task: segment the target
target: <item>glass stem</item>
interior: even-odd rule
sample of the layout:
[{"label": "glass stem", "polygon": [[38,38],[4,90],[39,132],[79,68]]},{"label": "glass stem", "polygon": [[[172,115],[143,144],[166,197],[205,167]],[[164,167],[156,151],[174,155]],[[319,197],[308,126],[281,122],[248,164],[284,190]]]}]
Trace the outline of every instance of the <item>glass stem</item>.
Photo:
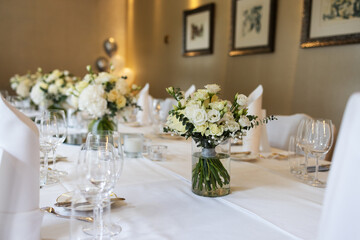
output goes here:
[{"label": "glass stem", "polygon": [[309,153],[307,152],[305,152],[305,159],[304,166],[305,164],[304,169],[304,176],[307,176],[308,174],[308,170],[307,172],[308,166],[308,157]]},{"label": "glass stem", "polygon": [[53,170],[56,171],[56,161],[57,157],[56,156],[57,150],[57,146],[56,146],[52,149],[53,155]]},{"label": "glass stem", "polygon": [[97,236],[103,236],[104,225],[103,220],[103,210],[101,202],[103,201],[98,201],[98,202],[95,206],[93,211],[94,223],[94,229],[96,229],[99,235]]},{"label": "glass stem", "polygon": [[47,183],[48,177],[48,151],[44,151],[44,185],[48,184]]},{"label": "glass stem", "polygon": [[319,156],[316,156],[316,160],[315,171],[315,177],[314,181],[317,182],[318,180],[318,174],[319,170],[318,172],[319,168]]}]

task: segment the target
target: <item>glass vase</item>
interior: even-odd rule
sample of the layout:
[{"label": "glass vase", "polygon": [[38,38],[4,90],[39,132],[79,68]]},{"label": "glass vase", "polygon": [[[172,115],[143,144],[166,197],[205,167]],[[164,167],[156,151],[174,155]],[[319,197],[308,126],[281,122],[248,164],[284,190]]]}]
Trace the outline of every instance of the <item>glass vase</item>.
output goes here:
[{"label": "glass vase", "polygon": [[113,120],[113,119],[106,115],[100,118],[96,119],[95,119],[91,121],[88,127],[88,131],[93,133],[97,133],[98,131],[102,131],[106,130],[115,131],[117,130],[117,125]]},{"label": "glass vase", "polygon": [[194,140],[192,142],[192,191],[196,194],[201,196],[210,197],[217,197],[226,195],[230,193],[230,140],[224,141],[218,145],[214,148],[205,148],[198,146]]}]

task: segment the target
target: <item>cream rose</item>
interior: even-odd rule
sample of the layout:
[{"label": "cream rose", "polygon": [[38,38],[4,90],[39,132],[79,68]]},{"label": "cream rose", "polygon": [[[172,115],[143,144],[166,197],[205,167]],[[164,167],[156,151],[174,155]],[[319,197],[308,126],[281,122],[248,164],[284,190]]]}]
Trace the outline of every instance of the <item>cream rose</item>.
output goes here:
[{"label": "cream rose", "polygon": [[209,123],[209,134],[211,135],[220,136],[222,135],[224,131],[224,127],[221,125],[219,125],[211,123],[210,125]]},{"label": "cream rose", "polygon": [[249,120],[246,116],[241,116],[239,120],[239,123],[241,127],[246,127],[251,126],[251,122]]},{"label": "cream rose", "polygon": [[248,99],[245,95],[241,94],[240,93],[237,97],[237,100],[236,101],[238,105],[243,107],[247,106]]},{"label": "cream rose", "polygon": [[218,93],[221,89],[219,85],[215,84],[209,84],[204,87],[208,90],[209,93],[214,94]]}]

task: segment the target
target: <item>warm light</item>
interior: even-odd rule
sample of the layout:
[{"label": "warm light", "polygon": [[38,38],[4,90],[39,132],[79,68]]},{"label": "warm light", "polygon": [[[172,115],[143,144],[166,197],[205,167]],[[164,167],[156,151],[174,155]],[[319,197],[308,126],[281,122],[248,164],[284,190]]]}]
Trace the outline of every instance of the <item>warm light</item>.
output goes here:
[{"label": "warm light", "polygon": [[190,8],[197,8],[200,4],[200,2],[199,4],[200,0],[190,0]]}]

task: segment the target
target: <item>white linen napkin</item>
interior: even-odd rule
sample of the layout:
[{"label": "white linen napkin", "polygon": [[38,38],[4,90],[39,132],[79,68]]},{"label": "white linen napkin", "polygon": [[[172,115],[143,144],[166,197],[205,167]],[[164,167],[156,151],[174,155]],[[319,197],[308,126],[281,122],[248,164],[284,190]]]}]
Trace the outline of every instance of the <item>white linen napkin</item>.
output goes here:
[{"label": "white linen napkin", "polygon": [[192,84],[185,93],[185,98],[186,98],[191,95],[191,94],[195,92],[196,88],[194,84]]},{"label": "white linen napkin", "polygon": [[[253,115],[257,115],[261,120],[262,114],[262,101],[263,89],[262,85],[259,85],[248,97],[248,114]],[[258,153],[259,151],[261,135],[261,130],[262,132],[261,126],[253,128],[252,129],[248,131],[246,136],[243,139],[243,150],[246,151],[250,151],[254,153]]]},{"label": "white linen napkin", "polygon": [[0,100],[0,110],[1,114],[0,121],[0,219],[0,239],[40,239],[40,230],[42,218],[42,214],[39,209],[39,182],[40,160],[39,134],[36,126],[30,119],[13,107],[1,97]]},{"label": "white linen napkin", "polygon": [[149,125],[151,122],[151,114],[150,101],[149,99],[151,98],[149,94],[149,83],[147,83],[141,91],[140,90],[139,97],[137,103],[142,109],[142,111],[139,111],[137,114],[137,122],[138,122],[142,125]]}]

